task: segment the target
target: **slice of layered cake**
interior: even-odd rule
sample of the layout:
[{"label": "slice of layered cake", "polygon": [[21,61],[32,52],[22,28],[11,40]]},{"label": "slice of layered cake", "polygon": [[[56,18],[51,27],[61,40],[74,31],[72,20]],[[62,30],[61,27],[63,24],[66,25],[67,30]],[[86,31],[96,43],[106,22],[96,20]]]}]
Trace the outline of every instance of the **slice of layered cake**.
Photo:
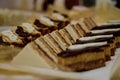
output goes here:
[{"label": "slice of layered cake", "polygon": [[1,32],[1,38],[2,42],[6,44],[19,46],[23,46],[23,41],[11,30],[13,29],[8,29],[10,30],[5,30]]},{"label": "slice of layered cake", "polygon": [[56,29],[58,29],[58,27],[59,26],[55,25],[55,23],[48,18],[44,16],[40,16],[38,17],[32,22],[36,30],[40,31],[43,35],[44,35],[51,32]]},{"label": "slice of layered cake", "polygon": [[1,33],[0,40],[0,62],[10,61],[8,60],[10,60],[20,52],[21,48],[19,48],[23,46],[23,42],[18,36],[13,33],[11,29],[7,30],[1,31],[0,35]]},{"label": "slice of layered cake", "polygon": [[14,28],[13,31],[23,42],[24,46],[25,45],[31,41],[36,39],[37,38],[42,34],[36,30],[32,25],[33,24],[27,23],[22,23],[22,25],[21,26],[17,26],[17,28]]},{"label": "slice of layered cake", "polygon": [[71,68],[72,68],[76,71],[87,70],[92,69],[106,65],[105,64],[105,58],[104,51],[101,49],[99,48],[102,47],[108,44],[105,42],[99,42],[97,43],[89,43],[85,44],[73,45],[69,47],[66,51],[60,53],[59,56],[64,58],[69,59],[70,62],[67,64],[67,61],[65,65]]},{"label": "slice of layered cake", "polygon": [[51,19],[51,20],[57,24],[58,28],[59,29],[63,28],[69,24],[70,22],[70,21],[67,15],[60,13],[56,11],[53,12],[47,16]]}]

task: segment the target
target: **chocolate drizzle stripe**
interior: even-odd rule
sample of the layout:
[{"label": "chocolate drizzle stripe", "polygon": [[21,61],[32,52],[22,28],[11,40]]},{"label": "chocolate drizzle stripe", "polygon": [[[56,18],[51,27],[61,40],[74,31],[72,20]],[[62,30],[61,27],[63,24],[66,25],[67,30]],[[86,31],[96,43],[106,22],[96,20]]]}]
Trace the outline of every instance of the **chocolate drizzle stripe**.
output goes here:
[{"label": "chocolate drizzle stripe", "polygon": [[78,30],[79,30],[77,26],[75,25],[73,25],[73,28],[77,34],[77,36],[80,38],[82,36],[80,35]]},{"label": "chocolate drizzle stripe", "polygon": [[90,22],[88,18],[85,18],[86,23],[88,23],[90,28],[90,30],[93,26],[91,22]]},{"label": "chocolate drizzle stripe", "polygon": [[71,26],[73,27],[73,29],[79,38],[81,37],[79,34],[79,33],[76,26],[75,25]]},{"label": "chocolate drizzle stripe", "polygon": [[80,24],[77,24],[79,27],[83,32],[85,35],[86,32],[81,26]]},{"label": "chocolate drizzle stripe", "polygon": [[95,28],[95,25],[91,19],[90,20],[90,16],[88,19],[91,25],[92,25],[91,30],[94,26]]},{"label": "chocolate drizzle stripe", "polygon": [[82,28],[80,24],[78,24],[80,28],[84,33],[85,35],[86,32],[83,28],[83,26]]},{"label": "chocolate drizzle stripe", "polygon": [[90,30],[90,25],[89,25],[87,21],[86,23],[86,19],[84,22],[88,29],[89,28]]},{"label": "chocolate drizzle stripe", "polygon": [[34,40],[33,42],[37,47],[39,49],[52,61],[54,62],[54,61],[42,48],[38,45],[40,44],[37,44]]},{"label": "chocolate drizzle stripe", "polygon": [[[52,44],[56,46],[61,52],[62,50],[56,41],[52,38],[50,34],[47,34],[47,35],[52,42]],[[48,43],[49,47],[50,46],[53,46],[49,44],[45,39],[44,37],[45,42]],[[57,54],[58,54],[54,49],[53,49],[56,53]],[[50,47],[52,48],[54,47]]]},{"label": "chocolate drizzle stripe", "polygon": [[60,50],[64,51],[63,50],[56,40],[50,35],[49,35],[52,40],[57,44],[60,49]]},{"label": "chocolate drizzle stripe", "polygon": [[[53,56],[54,55],[56,55],[56,53],[49,45],[44,39],[45,38],[42,39],[43,43],[47,46],[45,47],[49,47],[47,48],[49,49],[52,54],[53,52]],[[54,53],[55,53],[55,54],[54,54]]]},{"label": "chocolate drizzle stripe", "polygon": [[91,17],[89,17],[89,20],[93,23],[94,27],[97,26],[97,25]]},{"label": "chocolate drizzle stripe", "polygon": [[68,41],[65,41],[65,40],[59,32],[56,32],[63,42],[68,46],[70,45],[66,42]]},{"label": "chocolate drizzle stripe", "polygon": [[73,43],[73,41],[74,41],[72,37],[66,29],[64,29],[67,34],[67,35],[70,39],[71,43]]},{"label": "chocolate drizzle stripe", "polygon": [[74,25],[73,28],[79,37],[80,39],[81,36],[79,32],[80,28],[77,27],[77,25]]},{"label": "chocolate drizzle stripe", "polygon": [[[60,34],[62,38],[65,38],[64,39],[68,45],[71,45],[72,44],[67,34],[64,29],[60,29],[62,30],[59,30],[59,34]],[[66,36],[64,36],[64,35],[65,35]]]}]

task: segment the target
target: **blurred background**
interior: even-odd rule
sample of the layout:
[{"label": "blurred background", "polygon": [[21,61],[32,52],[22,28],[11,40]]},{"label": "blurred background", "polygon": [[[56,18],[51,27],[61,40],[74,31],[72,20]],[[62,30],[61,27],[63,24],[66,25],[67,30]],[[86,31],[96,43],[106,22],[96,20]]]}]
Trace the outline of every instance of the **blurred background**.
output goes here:
[{"label": "blurred background", "polygon": [[[32,16],[34,12],[34,14],[36,14],[43,13],[52,9],[56,8],[57,10],[61,10],[62,13],[62,9],[69,10],[77,10],[82,11],[92,7],[93,8],[97,10],[95,11],[101,14],[105,14],[105,12],[108,16],[108,11],[110,14],[111,9],[109,8],[112,8],[108,6],[109,4],[114,6],[118,8],[120,7],[120,0],[0,0],[0,24],[1,26],[8,25],[17,25],[22,22],[27,21],[28,17]],[[120,11],[116,10],[115,12],[111,12],[114,14],[117,14],[119,11],[120,13]],[[86,14],[87,13],[88,15],[88,12],[82,12]],[[52,8],[49,6],[52,5]]]},{"label": "blurred background", "polygon": [[38,7],[42,9],[41,7],[43,7],[45,10],[45,6],[48,6],[50,4],[57,5],[55,6],[67,7],[65,8],[70,9],[74,6],[77,5],[82,5],[90,7],[91,6],[95,5],[96,0],[11,0],[13,1],[9,0],[0,0],[0,8],[4,8],[17,9],[24,9],[33,10]]}]

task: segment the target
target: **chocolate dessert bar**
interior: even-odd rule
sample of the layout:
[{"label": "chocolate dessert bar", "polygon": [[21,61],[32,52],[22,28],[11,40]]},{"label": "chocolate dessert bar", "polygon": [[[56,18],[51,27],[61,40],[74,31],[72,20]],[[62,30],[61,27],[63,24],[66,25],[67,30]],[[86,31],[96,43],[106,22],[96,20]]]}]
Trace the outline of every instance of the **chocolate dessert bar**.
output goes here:
[{"label": "chocolate dessert bar", "polygon": [[66,26],[70,23],[70,19],[69,21],[68,17],[65,17],[67,16],[58,12],[55,11],[48,16],[50,19],[52,21],[56,23],[58,27],[58,29],[64,28]]},{"label": "chocolate dessert bar", "polygon": [[21,26],[17,26],[17,28],[14,28],[14,33],[17,34],[18,37],[23,41],[24,45],[25,45],[31,41],[35,40],[37,38],[42,34],[36,30],[32,25],[33,24],[27,23],[22,23],[22,25]]},{"label": "chocolate dessert bar", "polygon": [[42,35],[44,35],[51,32],[59,27],[55,25],[55,23],[48,18],[44,16],[39,16],[41,17],[36,18],[33,23],[33,24],[35,28],[36,29],[42,33]]},{"label": "chocolate dessert bar", "polygon": [[22,40],[16,35],[15,36],[15,32],[14,34],[13,32],[10,28],[9,30],[5,30],[1,32],[1,43],[3,44],[14,45],[19,46],[23,46],[24,45]]}]

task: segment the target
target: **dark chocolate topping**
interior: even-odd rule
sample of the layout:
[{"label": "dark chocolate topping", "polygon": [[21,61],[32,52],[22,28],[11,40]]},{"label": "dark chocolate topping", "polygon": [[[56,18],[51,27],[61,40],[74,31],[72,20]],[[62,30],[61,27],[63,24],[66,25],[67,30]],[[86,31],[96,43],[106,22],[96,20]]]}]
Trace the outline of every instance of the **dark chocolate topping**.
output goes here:
[{"label": "dark chocolate topping", "polygon": [[97,38],[97,39],[85,41],[77,40],[75,44],[82,44],[87,43],[98,42],[102,42],[107,41],[108,43],[112,43],[114,38]]},{"label": "dark chocolate topping", "polygon": [[99,48],[104,46],[100,46],[98,47],[94,46],[92,47],[87,47],[81,50],[82,49],[76,50],[71,50],[67,49],[66,51],[62,51],[62,52],[58,54],[58,56],[63,57],[68,57],[75,56],[81,54],[83,54],[89,52],[98,52],[103,51],[103,50]]},{"label": "dark chocolate topping", "polygon": [[17,26],[16,33],[21,37],[29,37],[31,35],[27,32],[24,32],[23,28],[21,26]]},{"label": "dark chocolate topping", "polygon": [[47,28],[49,27],[43,24],[37,19],[35,19],[34,23],[37,27],[42,28]]},{"label": "dark chocolate topping", "polygon": [[110,32],[98,33],[90,33],[92,32],[86,33],[86,36],[90,36],[101,35],[106,35],[113,34],[115,36],[120,36],[120,31],[108,31]]},{"label": "dark chocolate topping", "polygon": [[94,27],[93,30],[97,30],[104,29],[109,29],[113,28],[111,29],[116,28],[120,28],[120,24],[115,24],[111,25],[103,25]]},{"label": "dark chocolate topping", "polygon": [[44,35],[51,32],[57,28],[57,26],[47,26],[43,24],[37,19],[34,21],[34,24],[39,28],[38,31],[39,31],[43,34],[41,35]]}]

